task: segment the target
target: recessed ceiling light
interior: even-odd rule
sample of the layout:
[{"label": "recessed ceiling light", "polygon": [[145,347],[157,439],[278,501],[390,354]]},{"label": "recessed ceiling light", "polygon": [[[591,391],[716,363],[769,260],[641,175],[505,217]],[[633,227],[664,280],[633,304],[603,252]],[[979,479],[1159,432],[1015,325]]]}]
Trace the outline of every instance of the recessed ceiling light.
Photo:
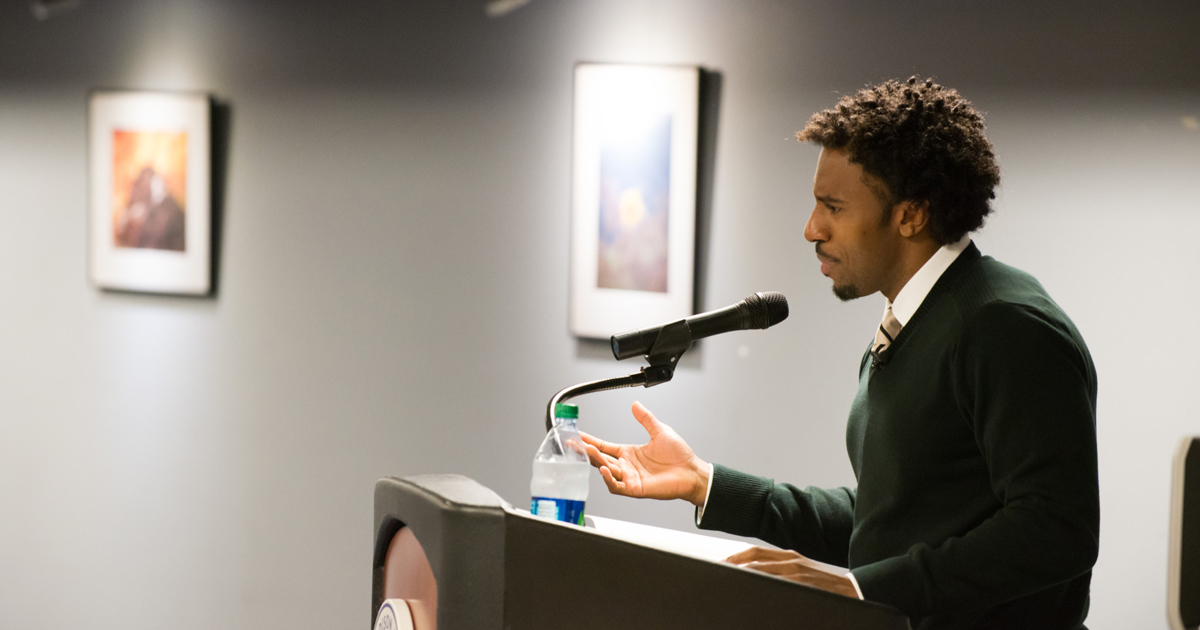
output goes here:
[{"label": "recessed ceiling light", "polygon": [[35,0],[31,6],[31,12],[36,19],[40,21],[44,21],[48,19],[70,11],[76,8],[82,4],[82,0]]},{"label": "recessed ceiling light", "polygon": [[488,0],[485,6],[485,11],[488,16],[494,18],[501,17],[529,3],[530,0]]}]

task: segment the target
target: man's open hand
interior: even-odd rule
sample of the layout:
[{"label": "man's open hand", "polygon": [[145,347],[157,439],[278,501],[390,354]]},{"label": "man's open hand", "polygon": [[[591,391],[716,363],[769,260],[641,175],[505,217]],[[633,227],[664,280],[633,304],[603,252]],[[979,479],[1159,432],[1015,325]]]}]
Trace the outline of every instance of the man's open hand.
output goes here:
[{"label": "man's open hand", "polygon": [[698,506],[703,504],[707,490],[709,465],[696,457],[689,445],[671,428],[657,420],[652,413],[639,403],[634,403],[632,410],[635,418],[649,434],[649,442],[641,445],[614,444],[581,432],[591,464],[597,467],[610,493],[638,498],[669,499],[682,498]]},{"label": "man's open hand", "polygon": [[752,547],[726,558],[725,562],[774,575],[810,586],[856,599],[858,595],[844,568],[809,559],[794,551]]}]

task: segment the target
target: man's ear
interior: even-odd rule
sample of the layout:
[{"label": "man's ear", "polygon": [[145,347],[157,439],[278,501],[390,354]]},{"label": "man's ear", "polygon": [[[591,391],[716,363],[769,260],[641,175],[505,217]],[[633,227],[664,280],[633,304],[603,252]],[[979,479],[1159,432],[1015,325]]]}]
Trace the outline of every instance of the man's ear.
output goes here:
[{"label": "man's ear", "polygon": [[928,227],[930,215],[928,201],[909,201],[901,201],[893,207],[893,220],[898,221],[897,228],[903,237],[912,238],[924,232]]}]

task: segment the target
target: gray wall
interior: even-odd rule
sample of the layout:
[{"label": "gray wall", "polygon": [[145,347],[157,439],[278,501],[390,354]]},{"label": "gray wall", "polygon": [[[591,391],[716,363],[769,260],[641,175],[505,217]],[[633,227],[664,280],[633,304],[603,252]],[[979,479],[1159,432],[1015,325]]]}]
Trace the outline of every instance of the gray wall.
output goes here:
[{"label": "gray wall", "polygon": [[[1035,273],[1075,319],[1092,347],[1101,381],[1099,427],[1104,529],[1089,626],[1095,629],[1164,628],[1169,459],[1179,436],[1200,431],[1192,403],[1199,368],[1189,343],[1200,269],[1200,135],[1182,117],[1200,117],[1200,11],[1196,3],[954,3],[537,1],[502,20],[488,20],[479,1],[246,2],[93,2],[57,19],[37,24],[21,1],[0,8],[0,443],[0,628],[47,628],[87,619],[97,628],[364,627],[368,620],[372,484],[379,476],[451,471],[473,476],[518,505],[527,500],[529,468],[548,396],[566,384],[625,372],[601,344],[577,342],[566,332],[571,69],[577,60],[703,64],[724,75],[705,304],[717,308],[761,289],[787,293],[794,314],[776,330],[716,337],[692,353],[672,384],[646,391],[602,394],[584,401],[582,425],[615,440],[642,439],[626,409],[638,397],[684,434],[703,457],[802,484],[850,484],[842,434],[859,354],[881,311],[878,295],[845,305],[833,299],[802,236],[817,151],[791,139],[810,113],[865,83],[919,71],[958,87],[987,114],[1005,179],[995,216],[976,240],[985,252]],[[205,300],[104,293],[85,281],[85,93],[91,87],[206,90],[229,102],[232,112],[220,294]],[[590,512],[682,529],[691,527],[689,507],[612,498],[594,478]]]}]

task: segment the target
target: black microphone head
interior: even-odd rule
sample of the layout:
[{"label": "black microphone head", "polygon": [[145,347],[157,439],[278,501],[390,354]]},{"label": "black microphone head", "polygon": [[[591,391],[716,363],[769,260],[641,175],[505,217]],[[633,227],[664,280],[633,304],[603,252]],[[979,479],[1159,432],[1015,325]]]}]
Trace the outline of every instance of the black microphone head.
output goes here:
[{"label": "black microphone head", "polygon": [[751,322],[751,328],[758,329],[764,329],[774,325],[786,319],[789,313],[786,297],[780,292],[760,292],[748,297],[744,301],[750,312]]}]

